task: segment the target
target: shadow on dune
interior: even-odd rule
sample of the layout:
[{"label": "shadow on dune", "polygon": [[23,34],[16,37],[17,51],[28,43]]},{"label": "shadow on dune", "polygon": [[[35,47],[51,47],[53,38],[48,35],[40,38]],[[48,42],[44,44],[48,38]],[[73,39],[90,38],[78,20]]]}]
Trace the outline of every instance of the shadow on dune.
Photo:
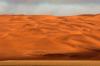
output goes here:
[{"label": "shadow on dune", "polygon": [[100,50],[96,50],[98,49],[94,50],[93,52],[84,52],[80,53],[82,52],[78,53],[70,53],[58,54],[60,53],[56,54],[47,54],[43,55],[40,59],[47,60],[99,60],[100,58],[100,52],[99,54]]},{"label": "shadow on dune", "polygon": [[52,54],[51,52],[51,54],[37,55],[38,56],[31,55],[26,57],[24,56],[25,57],[19,56],[7,58],[0,58],[0,60],[4,61],[7,60],[100,60],[100,49],[93,49],[93,51],[84,52],[74,53],[58,53]]}]

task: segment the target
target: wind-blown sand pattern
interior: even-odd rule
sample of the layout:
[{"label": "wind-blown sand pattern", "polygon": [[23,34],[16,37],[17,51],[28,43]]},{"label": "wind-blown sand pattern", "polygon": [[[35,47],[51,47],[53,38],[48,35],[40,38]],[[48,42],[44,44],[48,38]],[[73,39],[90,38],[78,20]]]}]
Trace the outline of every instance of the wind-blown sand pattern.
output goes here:
[{"label": "wind-blown sand pattern", "polygon": [[26,16],[24,15],[1,15],[0,18],[0,60],[100,60],[100,16],[99,14],[97,15],[88,15],[70,16],[59,16],[35,15]]}]

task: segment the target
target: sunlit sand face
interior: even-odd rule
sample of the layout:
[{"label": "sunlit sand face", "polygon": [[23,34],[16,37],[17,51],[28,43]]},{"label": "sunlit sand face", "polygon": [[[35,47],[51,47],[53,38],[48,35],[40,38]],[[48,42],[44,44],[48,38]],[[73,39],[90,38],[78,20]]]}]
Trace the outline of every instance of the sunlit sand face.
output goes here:
[{"label": "sunlit sand face", "polygon": [[[100,19],[99,21],[100,15],[92,15],[74,16],[67,17],[55,16],[41,16],[43,15],[25,16],[21,15],[17,16],[9,16],[5,15],[7,16],[0,16],[0,27],[1,25],[0,32],[0,55],[2,58],[0,59],[33,59],[31,60],[38,59],[43,59],[41,60],[47,59],[51,59],[55,60],[56,59],[60,60],[60,59],[64,60],[73,59],[79,60],[77,59],[99,59],[100,57],[99,50],[100,52],[100,33],[99,29],[100,31],[99,25],[100,27]],[[3,50],[5,51],[2,51]]]}]

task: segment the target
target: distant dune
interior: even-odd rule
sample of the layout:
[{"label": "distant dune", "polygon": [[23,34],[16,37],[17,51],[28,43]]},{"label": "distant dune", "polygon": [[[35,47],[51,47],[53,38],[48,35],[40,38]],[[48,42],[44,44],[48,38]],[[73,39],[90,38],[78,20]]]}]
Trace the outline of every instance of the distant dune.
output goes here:
[{"label": "distant dune", "polygon": [[41,59],[43,60],[47,59],[52,60],[68,60],[73,59],[78,60],[82,59],[82,60],[86,59],[87,60],[91,59],[92,60],[100,60],[100,15],[98,14],[94,15],[88,14],[88,15],[70,16],[58,16],[40,15],[1,15],[0,18],[0,59],[3,60],[9,59],[10,60],[14,59],[23,60],[31,59],[32,60],[37,60]]}]

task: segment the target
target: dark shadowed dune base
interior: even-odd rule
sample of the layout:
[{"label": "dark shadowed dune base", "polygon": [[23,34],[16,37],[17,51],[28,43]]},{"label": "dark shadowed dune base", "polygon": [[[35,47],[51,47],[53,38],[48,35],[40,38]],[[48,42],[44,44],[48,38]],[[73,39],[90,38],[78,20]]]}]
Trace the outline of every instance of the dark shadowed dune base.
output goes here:
[{"label": "dark shadowed dune base", "polygon": [[35,15],[31,15],[27,16],[23,15],[1,15],[0,18],[0,60],[100,60],[100,16],[99,14],[97,15],[88,15],[70,16],[59,16]]},{"label": "dark shadowed dune base", "polygon": [[33,57],[32,55],[29,57],[16,57],[18,56],[6,58],[1,58],[1,60],[100,60],[100,51],[98,52],[91,52],[77,53],[69,53],[61,54],[63,53],[55,54],[51,54],[39,55],[36,57],[35,58],[33,54]]}]

